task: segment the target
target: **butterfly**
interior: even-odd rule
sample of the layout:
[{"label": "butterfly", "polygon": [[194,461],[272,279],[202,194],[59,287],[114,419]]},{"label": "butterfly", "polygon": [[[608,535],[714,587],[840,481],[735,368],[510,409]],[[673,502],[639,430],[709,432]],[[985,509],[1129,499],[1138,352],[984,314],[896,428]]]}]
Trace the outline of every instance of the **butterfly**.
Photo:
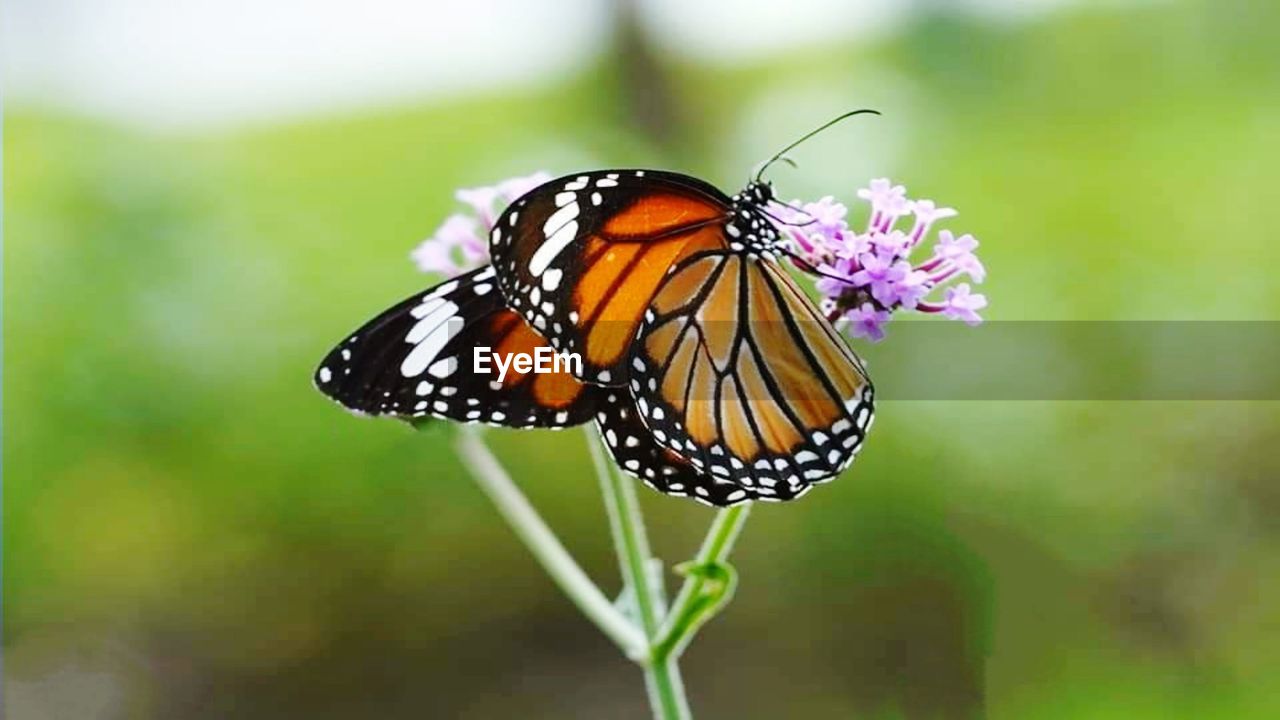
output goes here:
[{"label": "butterfly", "polygon": [[[764,171],[798,143],[855,112],[839,117],[796,141],[765,163],[744,190],[730,197],[706,181],[673,172],[635,169],[578,173],[547,182],[514,201],[495,221],[489,240],[493,265],[408,299],[374,319],[326,357],[314,379],[321,390],[354,411],[407,417],[430,416],[519,427],[565,427],[594,417],[613,456],[625,470],[665,493],[687,495],[717,506],[754,499],[789,500],[846,469],[860,449],[874,417],[874,390],[863,364],[785,270],[779,259],[791,254],[775,226],[773,186],[761,179]],[[516,375],[504,381],[464,368],[466,353],[481,345],[528,352],[543,346],[580,360],[552,373]]]}]

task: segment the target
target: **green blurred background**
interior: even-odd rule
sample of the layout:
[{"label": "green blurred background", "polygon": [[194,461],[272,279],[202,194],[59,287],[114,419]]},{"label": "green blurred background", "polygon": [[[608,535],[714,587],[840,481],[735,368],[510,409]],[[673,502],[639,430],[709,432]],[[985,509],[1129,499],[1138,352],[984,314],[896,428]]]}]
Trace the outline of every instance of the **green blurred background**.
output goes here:
[{"label": "green blurred background", "polygon": [[[378,310],[429,283],[405,257],[453,209],[452,190],[534,171],[641,165],[685,170],[734,190],[757,160],[840,109],[872,105],[886,116],[847,124],[796,152],[801,169],[774,173],[784,197],[852,196],[869,177],[886,175],[962,212],[949,226],[981,238],[991,319],[1280,319],[1277,178],[1280,144],[1280,11],[1273,2],[1065,3],[1035,14],[917,2],[889,31],[822,38],[723,59],[682,51],[643,5],[602,4],[592,54],[545,79],[246,122],[168,129],[11,97],[5,115],[4,633],[6,718],[645,718],[640,674],[564,600],[497,516],[450,450],[451,427],[416,433],[394,422],[354,420],[310,388],[312,367],[335,340]],[[742,577],[736,602],[700,636],[683,662],[694,708],[704,718],[987,717],[1009,718],[1280,717],[1274,670],[1280,666],[1280,408],[1267,402],[883,402],[869,448],[847,476],[791,505],[757,507],[734,558]],[[492,445],[583,565],[612,593],[618,580],[582,433],[493,431]],[[706,508],[641,491],[656,549],[671,563],[689,557],[712,515]],[[720,32],[712,14],[690,14],[708,37]],[[555,27],[527,27],[552,44]]]}]

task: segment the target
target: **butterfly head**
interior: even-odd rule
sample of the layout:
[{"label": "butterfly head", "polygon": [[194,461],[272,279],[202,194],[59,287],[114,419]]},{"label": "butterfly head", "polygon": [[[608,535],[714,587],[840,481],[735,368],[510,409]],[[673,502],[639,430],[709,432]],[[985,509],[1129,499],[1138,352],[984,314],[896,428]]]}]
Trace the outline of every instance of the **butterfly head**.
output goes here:
[{"label": "butterfly head", "polygon": [[736,250],[772,251],[780,241],[780,236],[765,208],[775,199],[771,182],[758,180],[750,183],[740,192],[731,199],[734,210],[727,231],[731,239],[730,247]]},{"label": "butterfly head", "polygon": [[762,207],[766,205],[774,199],[774,194],[771,181],[762,181],[758,180],[750,183],[740,195],[742,199],[754,205]]}]

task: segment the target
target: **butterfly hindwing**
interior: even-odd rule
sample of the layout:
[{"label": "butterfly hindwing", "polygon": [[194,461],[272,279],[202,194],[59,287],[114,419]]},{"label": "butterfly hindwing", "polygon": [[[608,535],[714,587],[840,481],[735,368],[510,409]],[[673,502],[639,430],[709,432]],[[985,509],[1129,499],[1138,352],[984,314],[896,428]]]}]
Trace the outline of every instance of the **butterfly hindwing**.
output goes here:
[{"label": "butterfly hindwing", "polygon": [[433,417],[514,427],[562,427],[584,423],[593,417],[596,397],[562,365],[558,371],[543,373],[519,373],[512,364],[501,379],[492,358],[487,363],[487,371],[476,372],[475,355],[478,348],[487,356],[525,354],[545,357],[554,370],[551,347],[519,316],[505,307],[491,267],[485,267],[455,278],[397,304],[359,329],[327,355],[313,377],[319,389],[348,409],[365,414],[410,418]]},{"label": "butterfly hindwing", "polygon": [[634,351],[630,386],[646,426],[658,442],[688,459],[696,468],[712,476],[733,481],[764,498],[785,499],[804,492],[810,484],[834,477],[852,461],[873,418],[873,389],[860,362],[776,261],[737,253],[709,252],[688,258],[675,269],[656,296]]},{"label": "butterfly hindwing", "polygon": [[505,300],[558,349],[579,354],[583,361],[583,379],[603,385],[625,384],[628,355],[644,313],[669,267],[697,249],[724,248],[723,226],[731,211],[728,197],[708,183],[676,173],[648,170],[611,170],[570,175],[548,182],[514,202],[497,221],[490,237],[490,250]]}]

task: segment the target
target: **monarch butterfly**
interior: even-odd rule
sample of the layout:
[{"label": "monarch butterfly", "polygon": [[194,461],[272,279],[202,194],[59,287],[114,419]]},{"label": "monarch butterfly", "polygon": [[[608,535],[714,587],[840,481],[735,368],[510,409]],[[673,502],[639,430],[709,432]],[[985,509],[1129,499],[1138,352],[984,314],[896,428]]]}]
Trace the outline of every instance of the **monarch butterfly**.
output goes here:
[{"label": "monarch butterfly", "polygon": [[330,352],[317,369],[313,380],[321,391],[354,412],[412,419],[430,417],[511,427],[543,427],[557,429],[594,420],[617,464],[662,493],[691,496],[720,507],[751,499],[790,499],[795,494],[786,490],[753,492],[701,473],[679,455],[654,442],[626,389],[584,384],[564,370],[537,375],[512,369],[499,381],[490,373],[477,373],[467,363],[475,348],[490,347],[505,353],[533,353],[547,342],[517,314],[507,308],[494,286],[495,272],[485,266],[406,299],[366,323]]},{"label": "monarch butterfly", "polygon": [[[319,389],[355,411],[411,417],[423,415],[522,427],[564,427],[595,417],[608,447],[623,468],[659,490],[721,506],[751,499],[788,500],[837,475],[853,461],[873,420],[874,391],[862,363],[780,265],[779,256],[789,255],[767,208],[776,200],[762,173],[797,144],[857,111],[840,116],[799,139],[766,161],[744,190],[731,198],[707,182],[679,173],[650,170],[611,170],[573,174],[543,184],[513,202],[495,222],[489,240],[493,266],[443,284],[387,310],[330,353],[315,376]],[[528,350],[544,345],[582,358],[579,369],[501,382],[475,373],[455,376],[463,350],[479,344]]]}]

